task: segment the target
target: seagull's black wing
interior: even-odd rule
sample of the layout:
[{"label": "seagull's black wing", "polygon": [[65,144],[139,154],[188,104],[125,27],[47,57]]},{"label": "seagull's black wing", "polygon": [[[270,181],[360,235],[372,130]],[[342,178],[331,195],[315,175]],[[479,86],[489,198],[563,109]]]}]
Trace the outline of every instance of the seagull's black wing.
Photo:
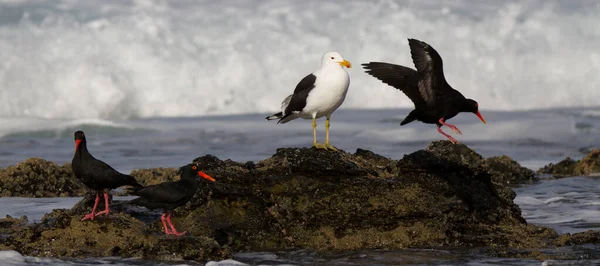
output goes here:
[{"label": "seagull's black wing", "polygon": [[414,104],[416,109],[425,105],[425,102],[418,89],[419,73],[413,69],[398,65],[381,62],[368,62],[361,65],[365,68],[365,72],[387,84],[403,92]]},{"label": "seagull's black wing", "polygon": [[302,79],[297,85],[287,107],[285,108],[284,115],[279,121],[281,122],[283,120],[294,113],[302,111],[306,105],[306,100],[310,92],[315,86],[316,76],[311,73]]}]

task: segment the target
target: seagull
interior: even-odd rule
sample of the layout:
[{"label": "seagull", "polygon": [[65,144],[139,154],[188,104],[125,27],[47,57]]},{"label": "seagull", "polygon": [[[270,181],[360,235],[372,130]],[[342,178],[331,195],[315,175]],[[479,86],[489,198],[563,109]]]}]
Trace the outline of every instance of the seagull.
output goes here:
[{"label": "seagull", "polygon": [[446,137],[454,144],[460,143],[455,139],[441,130],[442,124],[448,127],[458,134],[463,134],[456,126],[445,122],[461,112],[472,112],[485,124],[486,122],[478,110],[479,106],[476,101],[466,98],[459,92],[451,87],[444,78],[442,58],[433,47],[426,43],[415,39],[408,39],[412,59],[417,70],[398,65],[379,62],[372,62],[362,64],[368,74],[401,91],[413,102],[415,107],[401,123],[401,126],[416,120],[429,124],[437,124],[438,132]]},{"label": "seagull", "polygon": [[[330,119],[332,114],[344,101],[347,93],[350,81],[349,75],[342,67],[351,68],[351,63],[343,58],[341,54],[337,52],[327,52],[322,56],[321,63],[321,68],[306,76],[297,84],[293,94],[285,98],[281,105],[281,112],[276,113],[267,117],[266,120],[272,120],[279,119],[277,124],[283,124],[298,118],[308,119],[312,119],[313,137],[313,148],[319,149],[338,150],[329,143],[329,137]],[[317,143],[316,132],[316,119],[323,117],[325,116],[326,139],[324,144]]]}]

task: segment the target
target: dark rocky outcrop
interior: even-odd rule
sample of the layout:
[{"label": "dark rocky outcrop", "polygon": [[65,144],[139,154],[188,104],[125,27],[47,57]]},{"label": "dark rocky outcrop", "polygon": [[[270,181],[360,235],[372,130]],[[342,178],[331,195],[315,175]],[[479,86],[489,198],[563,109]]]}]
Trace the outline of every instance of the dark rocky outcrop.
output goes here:
[{"label": "dark rocky outcrop", "polygon": [[504,156],[499,156],[487,158],[484,161],[485,166],[490,170],[488,170],[492,175],[492,181],[497,183],[502,184],[509,186],[521,184],[526,184],[536,182],[538,179],[535,174],[535,172],[527,168],[523,167],[517,162],[507,156],[503,155]]},{"label": "dark rocky outcrop", "polygon": [[69,197],[82,195],[86,193],[86,189],[84,185],[76,179],[73,175],[70,164],[59,166],[56,163],[37,158],[30,158],[16,165],[7,167],[6,169],[0,169],[0,197]]},{"label": "dark rocky outcrop", "polygon": [[563,177],[578,176],[583,176],[600,175],[600,149],[595,149],[590,152],[586,155],[579,161],[574,160],[568,157],[560,162],[555,164],[551,163],[543,167],[538,170],[538,174],[549,174],[557,178]]},{"label": "dark rocky outcrop", "polygon": [[[177,239],[163,237],[158,213],[146,212],[122,202],[115,202],[111,216],[93,221],[80,222],[82,214],[89,210],[92,196],[87,197],[71,210],[56,210],[44,218],[41,223],[15,230],[3,245],[27,255],[42,256],[121,256],[151,259],[192,259],[200,261],[229,257],[231,252],[268,250],[293,248],[332,252],[361,249],[433,248],[442,247],[481,247],[492,248],[499,254],[506,250],[547,248],[557,245],[557,241],[567,242],[552,229],[527,224],[521,215],[520,209],[513,201],[515,193],[504,185],[531,181],[533,174],[507,157],[484,158],[467,147],[443,141],[433,143],[425,149],[406,155],[401,160],[394,160],[360,149],[355,153],[324,151],[307,148],[279,148],[272,157],[258,162],[241,163],[206,155],[193,160],[201,169],[216,179],[215,183],[204,182],[193,199],[186,205],[176,211],[173,220],[180,229],[187,231],[188,237]],[[144,185],[176,179],[177,168],[141,170],[133,173]],[[168,241],[170,245],[156,245]]]}]

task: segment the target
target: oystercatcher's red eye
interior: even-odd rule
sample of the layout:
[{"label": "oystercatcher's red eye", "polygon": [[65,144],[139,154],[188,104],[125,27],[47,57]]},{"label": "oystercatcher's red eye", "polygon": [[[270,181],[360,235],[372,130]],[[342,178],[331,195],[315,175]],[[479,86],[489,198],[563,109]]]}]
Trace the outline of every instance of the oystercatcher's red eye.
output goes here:
[{"label": "oystercatcher's red eye", "polygon": [[197,169],[197,166],[192,166],[192,169],[195,170]]},{"label": "oystercatcher's red eye", "polygon": [[475,103],[475,107],[478,108],[478,103]]}]

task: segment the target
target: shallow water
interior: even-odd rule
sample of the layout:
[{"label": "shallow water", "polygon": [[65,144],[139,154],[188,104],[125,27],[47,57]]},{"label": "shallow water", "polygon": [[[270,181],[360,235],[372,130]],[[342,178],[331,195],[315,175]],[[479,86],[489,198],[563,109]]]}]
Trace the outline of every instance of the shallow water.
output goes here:
[{"label": "shallow water", "polygon": [[[238,161],[261,160],[273,155],[278,147],[309,147],[312,142],[310,120],[296,120],[283,125],[263,120],[267,113],[242,115],[181,118],[163,118],[128,120],[81,120],[59,119],[0,118],[0,167],[12,165],[31,157],[36,156],[62,164],[71,161],[74,147],[73,132],[82,128],[86,133],[90,152],[119,170],[126,172],[139,168],[164,167],[177,167],[199,156],[209,153],[223,159],[229,158]],[[461,114],[450,121],[464,132],[456,138],[484,156],[508,155],[527,167],[536,169],[550,162],[556,162],[568,156],[578,159],[600,142],[600,109],[584,108],[526,111],[481,111],[488,123],[483,125],[473,114]],[[406,154],[425,147],[432,141],[443,139],[434,126],[420,123],[413,123],[400,127],[399,123],[409,111],[408,109],[382,109],[378,110],[338,110],[332,118],[331,127],[331,143],[337,147],[352,153],[358,148],[367,149],[397,160]],[[318,141],[324,141],[324,119],[318,120]]]}]

